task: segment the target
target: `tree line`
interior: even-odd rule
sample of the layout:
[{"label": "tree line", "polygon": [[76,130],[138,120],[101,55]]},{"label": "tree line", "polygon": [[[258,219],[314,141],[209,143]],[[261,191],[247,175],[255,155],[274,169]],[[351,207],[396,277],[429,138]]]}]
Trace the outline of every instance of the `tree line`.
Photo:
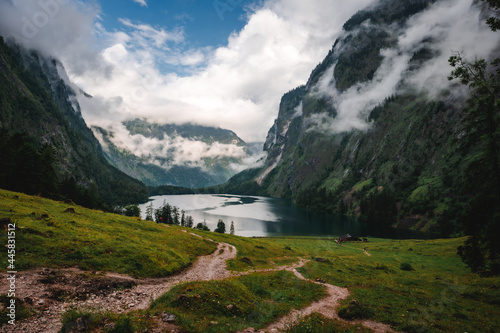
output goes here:
[{"label": "tree line", "polygon": [[[154,221],[157,223],[162,223],[172,225],[178,225],[183,227],[194,228],[199,230],[210,231],[210,230],[205,222],[200,222],[194,225],[194,220],[192,216],[185,213],[185,211],[164,201],[162,206],[157,209],[154,209],[152,201],[146,208],[146,215],[145,219],[149,221]],[[140,211],[138,206],[128,206],[125,213],[126,215],[133,214],[132,216],[140,216]],[[226,227],[223,220],[219,219],[214,232],[221,233],[226,233]],[[230,235],[235,233],[234,223],[232,220],[230,227]]]}]

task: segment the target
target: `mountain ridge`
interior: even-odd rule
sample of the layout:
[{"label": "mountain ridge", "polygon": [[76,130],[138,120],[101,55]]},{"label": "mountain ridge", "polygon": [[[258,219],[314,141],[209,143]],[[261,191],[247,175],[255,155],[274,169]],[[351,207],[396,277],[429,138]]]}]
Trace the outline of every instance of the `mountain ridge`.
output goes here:
[{"label": "mountain ridge", "polygon": [[104,149],[105,156],[111,164],[131,176],[142,181],[149,186],[162,186],[166,185],[193,188],[198,188],[223,183],[236,173],[248,160],[254,162],[252,147],[248,145],[232,131],[219,128],[190,124],[161,124],[149,122],[145,119],[135,119],[122,122],[123,128],[111,127],[107,129],[96,126],[91,127]]},{"label": "mountain ridge", "polygon": [[[44,57],[34,51],[28,51],[10,41],[6,42],[0,38],[0,74],[2,78],[0,102],[2,111],[0,115],[0,125],[3,137],[2,153],[6,156],[13,156],[12,160],[4,162],[0,167],[2,187],[34,194],[39,193],[53,197],[68,197],[85,205],[95,207],[145,201],[147,197],[146,188],[143,184],[125,175],[107,163],[98,142],[82,117],[74,91],[59,74],[65,70],[57,60]],[[119,188],[119,192],[114,191]]]},{"label": "mountain ridge", "polygon": [[[313,70],[306,84],[285,94],[281,100],[278,117],[269,132],[264,148],[269,153],[264,168],[245,171],[214,191],[232,191],[247,187],[250,193],[291,199],[294,203],[311,209],[331,211],[353,215],[365,222],[438,233],[446,236],[462,233],[458,221],[462,215],[463,207],[469,200],[463,190],[465,183],[463,176],[468,156],[462,156],[458,149],[461,127],[468,91],[456,84],[441,85],[434,83],[447,78],[452,69],[439,46],[440,40],[424,34],[410,42],[411,25],[425,23],[427,10],[445,10],[450,2],[417,0],[403,3],[397,1],[385,0],[354,15],[344,26],[344,31],[335,42],[325,59]],[[419,89],[415,84],[419,73],[423,72],[437,60],[443,58],[450,70],[440,78],[430,76]],[[388,82],[395,73],[397,81]],[[477,10],[477,2],[468,11]]]}]

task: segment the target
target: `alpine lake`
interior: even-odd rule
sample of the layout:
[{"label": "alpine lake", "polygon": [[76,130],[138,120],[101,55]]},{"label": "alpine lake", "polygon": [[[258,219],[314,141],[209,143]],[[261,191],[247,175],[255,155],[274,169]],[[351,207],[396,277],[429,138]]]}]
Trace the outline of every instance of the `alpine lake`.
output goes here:
[{"label": "alpine lake", "polygon": [[141,210],[142,218],[145,218],[146,207],[152,203],[154,210],[167,203],[185,211],[185,214],[193,216],[194,224],[205,222],[212,232],[216,227],[219,219],[223,220],[226,226],[226,232],[229,233],[231,223],[233,221],[236,235],[247,237],[304,236],[336,237],[347,234],[359,237],[371,237],[395,239],[419,239],[432,238],[432,236],[424,233],[408,230],[404,230],[373,225],[361,222],[352,217],[331,213],[315,212],[295,206],[289,200],[255,196],[231,195],[213,195],[201,194],[197,195],[164,195],[151,197],[149,202],[139,206]]}]

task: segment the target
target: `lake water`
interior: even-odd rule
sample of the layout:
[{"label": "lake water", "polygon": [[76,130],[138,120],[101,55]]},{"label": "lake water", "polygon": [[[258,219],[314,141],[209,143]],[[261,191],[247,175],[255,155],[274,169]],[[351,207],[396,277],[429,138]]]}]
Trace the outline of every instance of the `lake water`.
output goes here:
[{"label": "lake water", "polygon": [[[178,207],[194,218],[195,224],[205,221],[212,232],[216,227],[218,219],[222,219],[226,225],[226,232],[229,232],[231,221],[235,224],[235,234],[246,237],[259,236],[339,236],[347,233],[361,237],[374,237],[400,239],[413,238],[426,238],[425,234],[399,229],[379,227],[360,222],[351,217],[337,214],[325,213],[319,213],[296,207],[287,200],[254,196],[228,195],[165,195],[150,197],[154,209],[158,209],[165,202]],[[144,218],[146,208],[150,203],[140,205],[142,217]]]}]

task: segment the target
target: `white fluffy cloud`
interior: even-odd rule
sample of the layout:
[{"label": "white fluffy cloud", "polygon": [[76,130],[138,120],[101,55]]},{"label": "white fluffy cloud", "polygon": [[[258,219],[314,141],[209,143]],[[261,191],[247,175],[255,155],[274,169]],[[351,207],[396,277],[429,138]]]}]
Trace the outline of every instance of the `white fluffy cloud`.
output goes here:
[{"label": "white fluffy cloud", "polygon": [[141,5],[142,6],[146,7],[148,6],[146,0],[132,0],[135,2]]},{"label": "white fluffy cloud", "polygon": [[[427,92],[432,98],[437,96],[451,84],[447,79],[451,71],[448,60],[453,51],[468,52],[479,58],[488,58],[493,51],[498,50],[499,42],[498,33],[492,32],[484,22],[484,18],[480,17],[480,8],[474,5],[472,0],[447,0],[438,2],[425,11],[412,17],[407,26],[395,33],[399,43],[393,48],[381,50],[382,62],[371,81],[357,84],[341,94],[336,88],[333,79],[333,66],[321,79],[316,88],[321,93],[330,97],[337,110],[338,114],[336,118],[329,117],[326,113],[314,115],[308,119],[313,129],[336,133],[356,129],[363,130],[369,128],[370,124],[366,122],[367,113],[390,96],[397,93],[402,89],[411,89],[418,92]],[[424,63],[422,68],[417,71],[410,71],[410,58],[423,47],[428,48],[434,55],[433,59]]]},{"label": "white fluffy cloud", "polygon": [[[95,97],[92,102],[82,102],[84,118],[91,124],[99,125],[103,119],[114,120],[135,117],[146,117],[152,121],[180,123],[191,122],[231,129],[247,141],[264,141],[267,132],[277,114],[280,97],[287,91],[305,83],[313,67],[322,60],[334,42],[344,22],[353,14],[375,0],[342,1],[316,0],[307,2],[296,0],[269,0],[250,11],[244,28],[228,37],[227,45],[217,48],[186,49],[185,36],[182,28],[169,29],[153,26],[123,18],[121,31],[106,31],[100,23],[99,8],[73,0],[41,0],[54,3],[58,11],[25,43],[31,47],[43,50],[60,58],[73,81]],[[22,29],[19,18],[24,16],[31,20],[36,12],[44,12],[36,0],[24,0],[1,5],[1,31]],[[165,73],[164,66],[186,66],[183,74]],[[145,5],[147,1],[135,1]]]}]

